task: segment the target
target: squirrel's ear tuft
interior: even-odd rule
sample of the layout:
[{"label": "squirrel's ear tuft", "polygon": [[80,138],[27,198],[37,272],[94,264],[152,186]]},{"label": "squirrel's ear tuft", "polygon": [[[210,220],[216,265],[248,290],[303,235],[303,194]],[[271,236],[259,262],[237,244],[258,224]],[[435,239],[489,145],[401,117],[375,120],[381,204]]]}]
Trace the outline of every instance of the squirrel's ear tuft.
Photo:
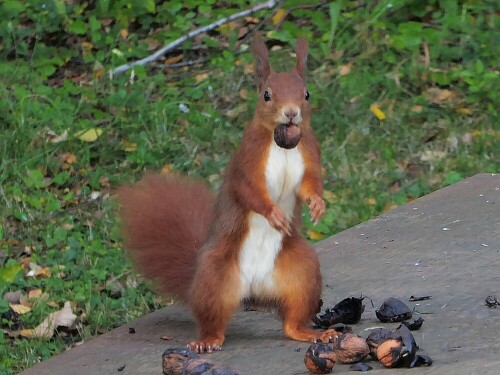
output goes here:
[{"label": "squirrel's ear tuft", "polygon": [[304,82],[306,82],[307,68],[308,41],[304,38],[298,38],[296,46],[296,58],[297,60],[295,70],[302,78]]},{"label": "squirrel's ear tuft", "polygon": [[258,90],[261,91],[267,79],[271,73],[271,68],[269,62],[269,57],[267,48],[265,44],[261,39],[259,34],[256,35],[250,49],[255,61],[256,81],[257,79]]}]

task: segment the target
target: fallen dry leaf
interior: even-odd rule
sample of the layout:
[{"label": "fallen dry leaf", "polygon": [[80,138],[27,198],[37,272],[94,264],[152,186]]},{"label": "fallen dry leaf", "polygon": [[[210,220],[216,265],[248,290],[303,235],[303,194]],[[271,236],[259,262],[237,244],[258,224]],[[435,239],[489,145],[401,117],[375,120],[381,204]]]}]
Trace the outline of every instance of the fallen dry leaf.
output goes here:
[{"label": "fallen dry leaf", "polygon": [[179,62],[182,61],[182,60],[184,56],[185,55],[181,54],[173,57],[171,57],[165,60],[165,63],[168,65],[174,64]]},{"label": "fallen dry leaf", "polygon": [[98,61],[97,60],[94,64],[93,71],[93,76],[95,79],[99,79],[103,77],[105,70],[103,65]]},{"label": "fallen dry leaf", "polygon": [[7,292],[3,295],[3,299],[10,303],[11,304],[17,304],[21,303],[19,302],[22,295],[23,294],[19,291],[14,291],[16,292]]},{"label": "fallen dry leaf", "polygon": [[168,341],[173,339],[173,337],[171,336],[161,336],[160,339],[163,340]]},{"label": "fallen dry leaf", "polygon": [[40,298],[38,297],[42,296],[43,292],[41,289],[33,289],[28,292],[28,297],[29,299],[34,298]]},{"label": "fallen dry leaf", "polygon": [[172,164],[168,164],[164,166],[162,167],[164,168],[162,168],[160,173],[163,174],[170,174],[168,173],[172,172],[173,168]]},{"label": "fallen dry leaf", "polygon": [[125,40],[127,39],[129,33],[127,29],[120,29],[119,33],[121,37]]},{"label": "fallen dry leaf", "polygon": [[473,111],[469,108],[461,106],[455,109],[456,112],[463,115],[472,115],[473,113]]},{"label": "fallen dry leaf", "polygon": [[56,312],[49,314],[38,326],[33,329],[26,329],[21,331],[20,334],[21,336],[29,338],[33,338],[50,339],[53,335],[56,328],[60,326],[69,327],[74,323],[77,317],[73,312],[69,301],[67,301],[62,309]]},{"label": "fallen dry leaf", "polygon": [[415,113],[421,113],[423,110],[423,106],[419,105],[415,105],[411,107],[411,111]]},{"label": "fallen dry leaf", "polygon": [[252,64],[248,64],[244,66],[244,73],[247,74],[253,74],[254,72],[254,65]]},{"label": "fallen dry leaf", "polygon": [[144,39],[140,42],[146,43],[148,47],[147,48],[148,51],[156,50],[161,44],[161,42],[155,39],[149,38],[145,38],[147,39]]},{"label": "fallen dry leaf", "polygon": [[430,103],[437,104],[441,104],[448,103],[456,99],[457,97],[456,93],[450,90],[446,89],[442,89],[435,87],[430,87],[430,88],[426,90],[427,98],[427,99]]},{"label": "fallen dry leaf", "polygon": [[447,155],[447,153],[443,151],[435,150],[425,150],[420,156],[420,160],[422,161],[426,161],[430,162],[439,160],[444,159]]},{"label": "fallen dry leaf", "polygon": [[232,109],[227,111],[226,114],[230,119],[233,119],[237,117],[241,114],[245,112],[247,109],[247,104],[245,103],[243,103]]},{"label": "fallen dry leaf", "polygon": [[77,158],[75,154],[68,152],[64,153],[60,155],[59,159],[62,164],[62,169],[67,169],[73,164],[76,162]]},{"label": "fallen dry leaf", "polygon": [[350,64],[343,64],[345,65],[341,65],[339,69],[339,74],[340,76],[344,76],[350,74],[352,65]]},{"label": "fallen dry leaf", "polygon": [[81,43],[82,51],[82,55],[85,57],[90,56],[92,53],[93,44],[89,42],[83,42]]},{"label": "fallen dry leaf", "polygon": [[31,311],[31,307],[23,305],[24,304],[9,304],[9,307],[15,312],[20,315],[25,314]]},{"label": "fallen dry leaf", "polygon": [[201,73],[203,74],[199,74],[195,76],[195,78],[196,82],[200,82],[208,78],[209,76],[209,74],[207,73]]},{"label": "fallen dry leaf", "polygon": [[49,141],[52,143],[59,143],[67,140],[68,136],[68,130],[65,130],[60,134],[59,135],[52,131],[53,130],[49,130],[48,129],[47,134],[49,137]]}]

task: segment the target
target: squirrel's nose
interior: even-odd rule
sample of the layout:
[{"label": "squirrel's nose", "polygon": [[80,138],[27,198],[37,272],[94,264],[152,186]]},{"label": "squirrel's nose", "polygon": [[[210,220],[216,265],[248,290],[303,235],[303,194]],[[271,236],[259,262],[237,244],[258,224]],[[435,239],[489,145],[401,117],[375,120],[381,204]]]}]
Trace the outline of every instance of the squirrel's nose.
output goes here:
[{"label": "squirrel's nose", "polygon": [[299,112],[293,109],[287,109],[284,113],[287,118],[291,121],[297,116],[298,113]]}]

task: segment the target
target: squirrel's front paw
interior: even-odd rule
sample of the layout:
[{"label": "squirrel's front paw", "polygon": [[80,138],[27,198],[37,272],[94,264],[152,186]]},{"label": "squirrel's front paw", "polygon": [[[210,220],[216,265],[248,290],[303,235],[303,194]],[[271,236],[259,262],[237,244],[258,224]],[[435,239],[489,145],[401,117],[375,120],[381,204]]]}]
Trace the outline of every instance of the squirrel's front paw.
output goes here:
[{"label": "squirrel's front paw", "polygon": [[284,234],[291,235],[291,225],[280,208],[274,205],[270,213],[267,217],[267,219],[272,227]]},{"label": "squirrel's front paw", "polygon": [[326,210],[326,205],[324,201],[319,195],[315,194],[306,199],[306,203],[308,204],[310,212],[311,219],[315,225],[317,224],[320,219],[324,214]]}]

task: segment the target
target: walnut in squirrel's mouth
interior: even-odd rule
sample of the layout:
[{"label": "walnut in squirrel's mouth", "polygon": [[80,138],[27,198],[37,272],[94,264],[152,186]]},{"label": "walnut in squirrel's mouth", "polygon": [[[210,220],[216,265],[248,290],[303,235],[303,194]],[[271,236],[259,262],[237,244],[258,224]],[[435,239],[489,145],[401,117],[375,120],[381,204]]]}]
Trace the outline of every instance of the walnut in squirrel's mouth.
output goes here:
[{"label": "walnut in squirrel's mouth", "polygon": [[279,147],[287,149],[291,149],[297,146],[302,136],[302,131],[300,127],[296,124],[289,122],[291,123],[280,124],[275,128],[274,133],[274,138],[275,142]]}]

